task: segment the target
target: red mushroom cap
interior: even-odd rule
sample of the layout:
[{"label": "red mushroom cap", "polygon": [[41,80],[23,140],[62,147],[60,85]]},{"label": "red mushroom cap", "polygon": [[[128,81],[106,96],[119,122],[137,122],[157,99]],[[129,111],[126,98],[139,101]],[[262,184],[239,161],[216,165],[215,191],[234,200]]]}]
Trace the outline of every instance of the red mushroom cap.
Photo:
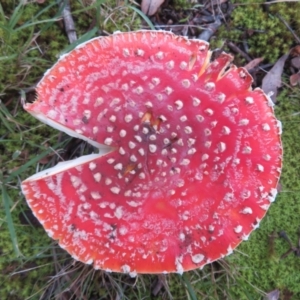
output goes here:
[{"label": "red mushroom cap", "polygon": [[84,156],[39,173],[22,182],[22,188],[29,205],[50,236],[54,239],[76,259],[98,268],[131,274],[142,273],[181,272],[201,267],[230,253],[257,227],[275,197],[282,164],[282,151],[279,122],[275,119],[270,99],[259,89],[251,90],[252,77],[243,69],[230,65],[232,57],[224,53],[210,63],[211,53],[206,42],[179,37],[169,32],[155,31],[138,31],[95,38],[62,57],[45,75],[37,87],[37,100],[32,104],[26,104],[25,109],[40,120],[71,135],[79,137],[102,149],[101,153]]}]

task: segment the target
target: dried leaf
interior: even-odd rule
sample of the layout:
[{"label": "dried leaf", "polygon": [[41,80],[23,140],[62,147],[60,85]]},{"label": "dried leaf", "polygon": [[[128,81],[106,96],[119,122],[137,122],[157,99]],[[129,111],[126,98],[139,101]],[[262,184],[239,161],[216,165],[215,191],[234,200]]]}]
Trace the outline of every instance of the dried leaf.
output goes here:
[{"label": "dried leaf", "polygon": [[55,153],[50,153],[50,154],[44,157],[40,160],[39,161],[40,164],[45,165],[45,164],[49,163],[49,162],[52,158],[54,154]]},{"label": "dried leaf", "polygon": [[142,0],[141,7],[142,12],[147,15],[150,16],[154,15],[157,11],[164,1],[165,0]]},{"label": "dried leaf", "polygon": [[297,86],[295,85],[300,84],[300,72],[297,73],[290,76],[290,82],[291,86]]},{"label": "dried leaf", "polygon": [[281,87],[282,82],[281,79],[282,74],[285,62],[289,55],[290,54],[286,54],[279,58],[279,59],[268,73],[263,79],[262,84],[262,88],[265,93],[270,95],[271,98],[274,103],[276,102],[276,97],[278,88]]},{"label": "dried leaf", "polygon": [[293,47],[290,52],[291,56],[296,57],[296,56],[300,56],[300,45],[296,45],[298,46]]},{"label": "dried leaf", "polygon": [[262,57],[260,58],[258,58],[254,59],[244,66],[245,69],[249,71],[249,70],[253,69],[259,65],[263,60],[264,58]]},{"label": "dried leaf", "polygon": [[300,69],[300,56],[296,57],[295,56],[292,60],[291,58],[291,65],[295,68]]},{"label": "dried leaf", "polygon": [[267,294],[265,298],[265,300],[278,300],[280,295],[280,291],[278,290],[274,290],[268,293]]}]

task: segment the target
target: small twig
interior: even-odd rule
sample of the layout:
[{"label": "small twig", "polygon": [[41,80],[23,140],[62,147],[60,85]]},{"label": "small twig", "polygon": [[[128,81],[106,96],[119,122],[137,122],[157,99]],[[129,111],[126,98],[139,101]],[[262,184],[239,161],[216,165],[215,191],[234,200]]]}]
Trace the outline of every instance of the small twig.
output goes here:
[{"label": "small twig", "polygon": [[152,290],[151,292],[153,296],[157,296],[158,294],[164,286],[164,284],[163,280],[165,280],[165,279],[158,275],[156,278],[156,280],[153,285]]},{"label": "small twig", "polygon": [[296,247],[293,245],[291,241],[287,235],[285,231],[280,231],[278,235],[282,238],[287,241],[290,247],[290,249],[282,255],[281,254],[281,259],[283,259],[289,255],[290,253],[294,253],[296,256],[300,256],[300,230],[298,233],[299,236],[298,241],[298,246]]},{"label": "small twig", "polygon": [[231,50],[239,54],[249,62],[252,60],[250,56],[248,54],[243,51],[233,43],[232,42],[228,42],[227,45]]},{"label": "small twig", "polygon": [[278,13],[277,16],[284,24],[290,32],[291,32],[298,44],[300,44],[300,39],[296,34],[294,31],[284,19],[283,19]]},{"label": "small twig", "polygon": [[203,31],[201,33],[198,37],[198,39],[202,39],[203,40],[208,41],[221,25],[222,24],[220,19],[221,18],[217,17],[214,23],[210,23],[207,28]]},{"label": "small twig", "polygon": [[287,241],[290,247],[290,248],[294,248],[294,247],[291,241],[287,235],[285,231],[281,230],[283,231],[280,231],[278,235],[280,236],[278,237],[280,237]]},{"label": "small twig", "polygon": [[57,0],[59,7],[62,8],[63,6],[62,16],[64,21],[65,29],[67,35],[70,43],[71,44],[77,40],[77,36],[76,32],[75,25],[71,12],[70,1],[68,0]]}]

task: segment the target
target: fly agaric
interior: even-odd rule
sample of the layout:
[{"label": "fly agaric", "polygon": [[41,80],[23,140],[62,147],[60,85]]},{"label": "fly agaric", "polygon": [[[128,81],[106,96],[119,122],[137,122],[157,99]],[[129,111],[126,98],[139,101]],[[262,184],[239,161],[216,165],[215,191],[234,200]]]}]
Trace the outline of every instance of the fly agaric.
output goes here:
[{"label": "fly agaric", "polygon": [[92,265],[97,269],[128,273],[133,276],[138,273],[181,272],[201,267],[231,253],[258,226],[276,195],[282,160],[281,131],[279,121],[275,119],[271,100],[259,89],[251,90],[252,77],[243,69],[231,65],[232,57],[224,52],[212,62],[207,42],[200,40],[192,40],[162,31],[139,31],[124,33],[116,33],[107,37],[99,37],[89,41],[62,57],[45,75],[37,87],[37,98],[35,102],[24,106],[25,110],[46,124],[86,141],[100,149],[99,154],[92,154],[62,163],[36,174],[22,182],[22,189],[30,207],[49,235],[76,260]]}]

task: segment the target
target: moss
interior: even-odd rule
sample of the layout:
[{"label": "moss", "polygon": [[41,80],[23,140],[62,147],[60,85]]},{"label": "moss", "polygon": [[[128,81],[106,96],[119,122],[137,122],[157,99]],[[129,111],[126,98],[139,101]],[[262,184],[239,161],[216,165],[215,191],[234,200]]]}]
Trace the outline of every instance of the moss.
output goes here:
[{"label": "moss", "polygon": [[170,2],[170,5],[176,10],[183,10],[190,9],[196,4],[192,2],[194,1],[186,0],[174,0]]},{"label": "moss", "polygon": [[[34,228],[28,225],[21,225],[17,215],[14,210],[13,217],[14,224],[20,224],[15,227],[18,241],[18,246],[23,256],[16,260],[10,236],[6,227],[6,223],[2,223],[1,228],[0,251],[0,267],[1,271],[0,276],[0,299],[24,299],[37,292],[45,284],[47,276],[53,275],[53,266],[50,264],[43,266],[47,261],[47,259],[43,258],[44,253],[40,255],[41,250],[46,248],[49,243],[49,239],[44,234],[42,228]],[[19,200],[20,196],[17,191],[10,191],[10,195],[14,201]],[[4,221],[4,211],[0,203],[1,213],[0,218]],[[43,267],[38,267],[39,265]]]},{"label": "moss", "polygon": [[141,28],[141,20],[138,14],[131,9],[126,3],[118,0],[109,0],[103,8],[102,11],[100,23],[100,28],[104,31],[109,32],[107,33],[112,33],[116,31],[132,31],[137,30]]},{"label": "moss", "polygon": [[[265,1],[249,1],[245,1],[246,5],[237,5],[233,12],[229,21],[219,29],[215,38],[217,41],[212,42],[213,45],[217,44],[221,40],[227,39],[239,45],[244,41],[247,42],[249,49],[249,54],[255,57],[264,57],[266,62],[275,62],[278,58],[280,56],[288,52],[288,51],[296,42],[290,30],[288,29],[280,18],[283,18],[295,32],[299,37],[300,33],[300,22],[299,17],[300,3],[277,3],[270,5],[257,4],[257,3],[258,2],[264,3]],[[255,2],[256,4],[251,4],[249,2]],[[243,1],[235,1],[239,3],[243,2]]]},{"label": "moss", "polygon": [[[67,42],[64,35],[57,25],[52,26],[51,30],[45,30],[46,23],[33,25],[38,21],[45,21],[51,19],[55,15],[56,11],[53,7],[50,7],[51,3],[39,4],[31,2],[25,5],[18,4],[19,10],[17,11],[13,1],[3,5],[5,18],[0,18],[0,24],[3,26],[0,32],[0,38],[2,42],[0,46],[0,50],[2,57],[0,60],[0,94],[4,94],[13,90],[30,86],[35,83],[51,63],[57,59],[56,56],[62,44]],[[44,13],[37,18],[37,14],[42,10],[40,9],[44,9]],[[30,26],[22,29],[22,26],[30,24]]]}]

